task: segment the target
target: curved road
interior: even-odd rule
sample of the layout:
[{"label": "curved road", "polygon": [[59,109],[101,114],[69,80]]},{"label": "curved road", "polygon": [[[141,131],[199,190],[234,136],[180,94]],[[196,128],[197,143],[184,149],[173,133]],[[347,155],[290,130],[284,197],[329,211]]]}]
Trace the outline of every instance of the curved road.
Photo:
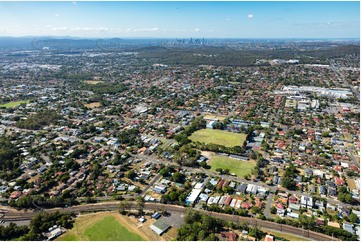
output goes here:
[{"label": "curved road", "polygon": [[[247,223],[250,225],[258,227],[265,228],[292,234],[312,239],[318,241],[326,241],[337,240],[334,238],[323,234],[286,225],[254,218],[225,214],[200,210],[196,209],[199,211],[207,214],[213,217],[216,217],[228,221],[232,221],[238,223],[242,221]],[[118,210],[120,202],[107,202],[105,203],[94,204],[88,205],[81,205],[72,207],[64,208],[58,208],[44,210],[47,212],[54,212],[58,211],[63,212],[82,212],[111,211]],[[188,208],[180,206],[166,204],[150,203],[144,203],[144,210],[161,210],[165,211],[174,212],[185,213]],[[28,220],[32,218],[37,212],[12,212],[8,211],[1,220],[8,221],[17,221]],[[137,203],[132,203],[131,209],[137,209],[138,206]]]}]

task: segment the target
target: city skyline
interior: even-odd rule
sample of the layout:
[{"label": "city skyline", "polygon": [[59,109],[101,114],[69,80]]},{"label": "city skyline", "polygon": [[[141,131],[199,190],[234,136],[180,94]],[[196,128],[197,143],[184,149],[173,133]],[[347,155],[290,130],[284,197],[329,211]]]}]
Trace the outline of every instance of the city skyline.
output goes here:
[{"label": "city skyline", "polygon": [[278,38],[359,38],[360,32],[360,2],[352,2],[0,2],[0,20],[3,24],[0,28],[0,36],[62,36],[108,38],[116,37],[139,38]]}]

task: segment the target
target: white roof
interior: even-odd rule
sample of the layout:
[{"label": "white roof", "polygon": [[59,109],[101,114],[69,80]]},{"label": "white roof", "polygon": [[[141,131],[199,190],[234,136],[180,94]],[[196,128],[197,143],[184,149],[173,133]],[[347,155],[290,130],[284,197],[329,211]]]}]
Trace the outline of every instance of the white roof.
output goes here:
[{"label": "white roof", "polygon": [[62,230],[59,228],[58,228],[54,229],[54,230],[50,232],[51,236],[56,236],[62,233]]},{"label": "white roof", "polygon": [[202,189],[204,185],[203,183],[197,183],[194,187],[194,189]]},{"label": "white roof", "polygon": [[198,197],[201,192],[201,189],[193,189],[191,193],[187,199],[187,201],[192,202],[194,202]]},{"label": "white roof", "polygon": [[236,208],[240,208],[241,206],[242,200],[237,200],[237,202],[235,206]]},{"label": "white roof", "polygon": [[235,205],[238,200],[236,199],[232,199],[231,203],[230,204],[231,207],[235,207]]},{"label": "white roof", "polygon": [[208,195],[207,195],[203,193],[202,192],[199,196],[202,201],[207,201],[208,199]]},{"label": "white roof", "polygon": [[154,225],[151,225],[150,228],[159,235],[162,234],[163,231]]}]

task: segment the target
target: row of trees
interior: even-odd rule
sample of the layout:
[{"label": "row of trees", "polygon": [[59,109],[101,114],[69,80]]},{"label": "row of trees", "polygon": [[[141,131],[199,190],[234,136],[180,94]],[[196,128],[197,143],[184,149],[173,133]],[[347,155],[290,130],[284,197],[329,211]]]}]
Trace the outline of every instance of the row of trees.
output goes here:
[{"label": "row of trees", "polygon": [[66,192],[64,196],[64,194],[60,196],[55,197],[47,198],[41,195],[31,195],[23,196],[16,200],[11,200],[9,204],[10,206],[20,208],[33,208],[31,209],[38,208],[47,208],[60,207],[64,207],[67,205],[75,205],[80,204],[73,197],[69,196],[68,197]]},{"label": "row of trees", "polygon": [[238,146],[228,147],[221,145],[211,143],[209,144],[205,144],[204,142],[200,142],[196,141],[198,142],[193,142],[192,145],[194,148],[202,150],[206,150],[216,152],[223,153],[240,155],[240,154],[244,153],[245,150],[244,147]]}]

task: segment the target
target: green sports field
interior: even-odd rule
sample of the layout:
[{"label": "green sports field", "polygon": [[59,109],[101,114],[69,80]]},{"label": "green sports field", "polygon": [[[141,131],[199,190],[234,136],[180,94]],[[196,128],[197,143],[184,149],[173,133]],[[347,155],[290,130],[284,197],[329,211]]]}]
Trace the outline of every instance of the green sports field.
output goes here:
[{"label": "green sports field", "polygon": [[144,239],[139,235],[130,231],[117,220],[114,216],[110,215],[102,216],[101,214],[99,217],[95,217],[90,220],[94,220],[89,222],[89,218],[82,218],[77,220],[73,226],[75,227],[57,239],[59,240],[66,241],[86,240],[84,241],[144,241]]},{"label": "green sports field", "polygon": [[221,156],[215,155],[210,160],[208,164],[211,166],[211,170],[216,171],[217,168],[228,169],[229,169],[230,173],[234,173],[235,174],[239,177],[243,177],[246,175],[251,173],[252,168],[256,165],[254,161],[243,161],[230,158],[225,156]]},{"label": "green sports field", "polygon": [[244,134],[234,133],[222,130],[208,129],[204,129],[194,132],[189,138],[190,140],[195,141],[203,142],[207,144],[211,143],[221,145],[228,147],[240,146],[242,147],[244,142],[246,138],[246,134]]},{"label": "green sports field", "polygon": [[11,102],[4,104],[0,104],[0,108],[1,107],[9,108],[17,106],[24,103],[24,104],[28,104],[29,102],[29,100],[26,100],[24,101]]}]

